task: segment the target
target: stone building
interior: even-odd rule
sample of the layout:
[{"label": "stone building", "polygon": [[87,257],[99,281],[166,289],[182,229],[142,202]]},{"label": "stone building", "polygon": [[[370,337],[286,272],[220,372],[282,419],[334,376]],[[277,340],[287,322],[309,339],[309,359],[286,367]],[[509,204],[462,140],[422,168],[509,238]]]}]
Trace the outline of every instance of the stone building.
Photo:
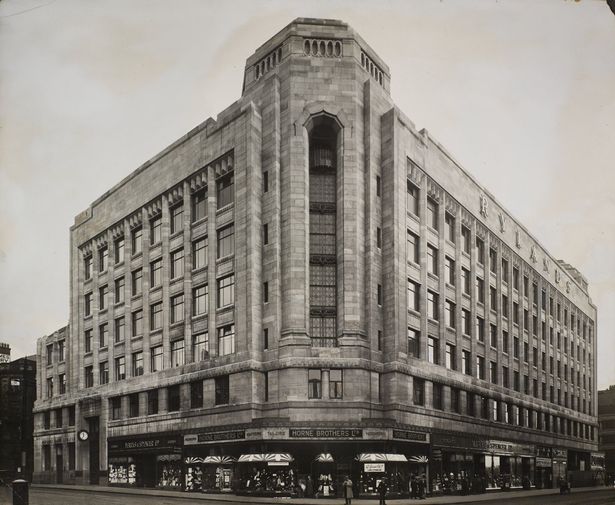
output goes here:
[{"label": "stone building", "polygon": [[[76,217],[71,233],[70,330],[64,333],[65,363],[49,365],[49,348],[59,337],[44,338],[39,346],[41,377],[36,431],[37,479],[169,488],[291,495],[304,486],[307,493],[338,494],[343,475],[352,475],[358,494],[369,495],[385,475],[393,493],[406,494],[411,474],[425,477],[432,492],[441,492],[466,476],[483,475],[486,487],[534,485],[549,486],[566,470],[587,471],[596,443],[596,312],[582,274],[555,258],[425,130],[418,131],[391,99],[389,67],[351,27],[336,20],[296,19],[247,58],[241,98],[213,119],[209,118],[117,184]],[[73,454],[74,472],[58,471],[52,454]],[[65,392],[47,389],[59,372],[66,378]]]},{"label": "stone building", "polygon": [[[0,362],[0,480],[8,482],[17,477],[31,479],[33,468],[33,407],[36,396],[35,386],[36,374],[36,356],[30,356],[7,362]],[[10,351],[5,354],[10,356]]]}]

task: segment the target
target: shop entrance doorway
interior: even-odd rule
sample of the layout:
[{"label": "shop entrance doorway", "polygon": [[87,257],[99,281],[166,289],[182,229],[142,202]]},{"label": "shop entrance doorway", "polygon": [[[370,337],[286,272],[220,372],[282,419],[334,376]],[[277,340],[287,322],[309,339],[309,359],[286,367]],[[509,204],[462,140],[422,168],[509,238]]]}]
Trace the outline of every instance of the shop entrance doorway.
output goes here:
[{"label": "shop entrance doorway", "polygon": [[58,445],[56,448],[56,484],[63,484],[63,461],[62,446]]},{"label": "shop entrance doorway", "polygon": [[89,484],[98,485],[99,481],[99,470],[100,466],[99,459],[99,416],[87,418],[89,437]]},{"label": "shop entrance doorway", "polygon": [[136,485],[140,487],[152,488],[156,487],[156,465],[155,456],[151,455],[140,455],[135,457],[137,472],[136,481]]}]

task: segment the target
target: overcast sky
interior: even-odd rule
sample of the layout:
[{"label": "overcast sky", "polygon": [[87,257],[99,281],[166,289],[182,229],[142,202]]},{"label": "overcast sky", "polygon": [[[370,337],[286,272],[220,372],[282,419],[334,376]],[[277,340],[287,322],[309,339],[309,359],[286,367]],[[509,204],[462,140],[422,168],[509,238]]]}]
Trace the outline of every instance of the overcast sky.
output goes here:
[{"label": "overcast sky", "polygon": [[14,358],[35,352],[35,340],[66,324],[69,316],[69,229],[77,213],[134,169],[205,119],[215,115],[240,97],[245,60],[256,48],[296,17],[324,17],[342,19],[354,27],[390,67],[392,98],[420,129],[424,127],[555,255],[577,267],[589,279],[591,296],[598,309],[598,384],[601,389],[615,382],[615,16],[603,1],[581,1],[334,1],[74,0],[4,0],[0,2],[0,340],[10,343]]}]

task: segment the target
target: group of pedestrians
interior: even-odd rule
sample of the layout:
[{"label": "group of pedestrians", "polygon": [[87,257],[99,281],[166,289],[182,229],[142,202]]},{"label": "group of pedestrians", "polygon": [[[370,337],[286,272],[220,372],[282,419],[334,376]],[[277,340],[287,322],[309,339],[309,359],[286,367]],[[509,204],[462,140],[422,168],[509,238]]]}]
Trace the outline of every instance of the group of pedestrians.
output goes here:
[{"label": "group of pedestrians", "polygon": [[[426,481],[425,476],[412,475],[409,482],[410,497],[413,499],[426,499]],[[342,486],[343,488],[343,495],[345,499],[345,505],[351,505],[352,498],[354,497],[353,487],[353,483],[349,476],[345,476]],[[385,478],[381,479],[376,488],[379,496],[379,505],[386,505],[386,498],[388,491],[388,484]]]}]

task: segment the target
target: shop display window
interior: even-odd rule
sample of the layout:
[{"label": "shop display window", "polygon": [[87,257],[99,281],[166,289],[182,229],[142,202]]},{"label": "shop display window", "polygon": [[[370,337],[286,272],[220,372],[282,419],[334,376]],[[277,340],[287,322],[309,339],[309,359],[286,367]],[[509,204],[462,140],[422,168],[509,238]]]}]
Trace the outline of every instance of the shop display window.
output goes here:
[{"label": "shop display window", "polygon": [[133,458],[128,457],[126,458],[110,458],[108,468],[108,482],[112,485],[136,485],[136,465]]},{"label": "shop display window", "polygon": [[257,494],[295,494],[297,481],[296,472],[292,464],[294,460],[290,454],[249,454],[240,456],[238,463],[239,480],[238,482],[240,491]]},{"label": "shop display window", "polygon": [[181,489],[182,483],[182,467],[181,456],[177,454],[157,455],[156,459],[157,473],[157,487],[169,489]]},{"label": "shop display window", "polygon": [[360,463],[358,471],[358,488],[360,494],[374,495],[378,493],[378,485],[385,478],[389,494],[406,495],[408,492],[408,487],[409,477],[408,473],[409,467],[407,459],[404,455],[398,454],[371,454],[366,453],[358,455],[356,459]]},{"label": "shop display window", "polygon": [[186,465],[185,476],[185,487],[186,491],[218,492],[229,492],[233,490],[234,474],[233,469],[236,459],[229,456],[209,456],[205,457],[188,457],[185,461]]}]

